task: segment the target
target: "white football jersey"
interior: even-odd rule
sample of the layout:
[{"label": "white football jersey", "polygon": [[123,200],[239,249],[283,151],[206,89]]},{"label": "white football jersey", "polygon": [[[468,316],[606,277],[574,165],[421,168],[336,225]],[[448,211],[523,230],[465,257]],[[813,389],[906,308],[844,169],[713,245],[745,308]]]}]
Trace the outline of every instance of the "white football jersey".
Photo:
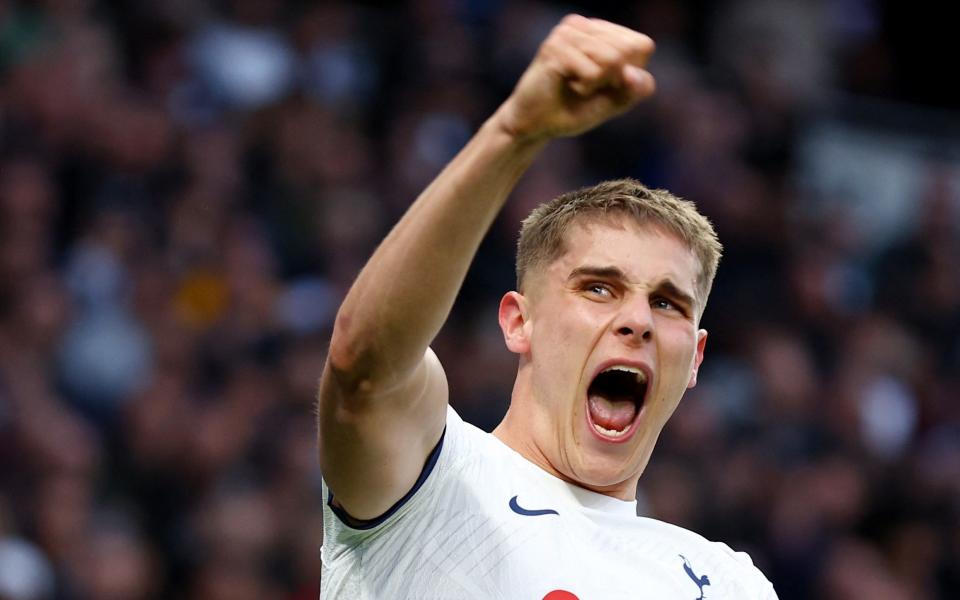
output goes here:
[{"label": "white football jersey", "polygon": [[324,540],[321,552],[321,600],[640,600],[776,600],[773,587],[747,556],[682,528],[636,515],[636,504],[585,490],[548,474],[494,437],[465,422],[450,407],[443,438],[430,457],[416,487],[380,519],[351,527],[343,522],[350,518],[330,508],[330,493],[324,484]]}]

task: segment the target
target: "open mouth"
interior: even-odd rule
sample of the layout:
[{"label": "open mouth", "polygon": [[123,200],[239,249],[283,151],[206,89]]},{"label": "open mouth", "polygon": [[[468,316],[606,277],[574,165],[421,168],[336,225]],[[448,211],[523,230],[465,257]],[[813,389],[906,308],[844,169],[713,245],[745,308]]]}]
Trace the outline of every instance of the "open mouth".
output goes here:
[{"label": "open mouth", "polygon": [[624,440],[633,429],[644,403],[648,386],[648,377],[645,371],[633,366],[621,365],[613,365],[600,372],[592,381],[587,391],[588,420],[594,429],[602,438],[612,441]]}]

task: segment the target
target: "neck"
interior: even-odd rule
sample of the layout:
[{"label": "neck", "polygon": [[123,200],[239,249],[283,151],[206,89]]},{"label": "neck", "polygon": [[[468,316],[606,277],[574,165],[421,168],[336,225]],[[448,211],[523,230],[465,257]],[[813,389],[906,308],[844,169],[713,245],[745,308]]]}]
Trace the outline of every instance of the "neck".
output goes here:
[{"label": "neck", "polygon": [[522,367],[512,393],[511,402],[507,412],[500,424],[493,430],[493,435],[524,458],[558,479],[585,489],[626,501],[636,500],[636,487],[638,477],[608,486],[593,486],[568,476],[553,463],[549,454],[545,450],[540,440],[558,442],[550,431],[541,431],[541,422],[537,418],[536,407],[537,403],[526,389]]}]

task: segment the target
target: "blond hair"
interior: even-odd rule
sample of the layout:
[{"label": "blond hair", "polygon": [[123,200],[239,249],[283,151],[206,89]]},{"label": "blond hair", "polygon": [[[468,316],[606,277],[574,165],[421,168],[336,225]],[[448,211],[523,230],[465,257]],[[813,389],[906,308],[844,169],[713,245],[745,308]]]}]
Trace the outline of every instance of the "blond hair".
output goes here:
[{"label": "blond hair", "polygon": [[524,280],[531,271],[546,266],[565,252],[564,238],[571,225],[592,217],[603,217],[620,214],[630,217],[638,224],[658,226],[675,235],[687,245],[698,260],[700,267],[695,284],[700,312],[706,304],[722,251],[722,246],[710,221],[698,212],[694,204],[661,189],[650,189],[632,178],[605,182],[566,193],[537,207],[522,223],[518,245],[516,264],[518,290],[523,291]]}]

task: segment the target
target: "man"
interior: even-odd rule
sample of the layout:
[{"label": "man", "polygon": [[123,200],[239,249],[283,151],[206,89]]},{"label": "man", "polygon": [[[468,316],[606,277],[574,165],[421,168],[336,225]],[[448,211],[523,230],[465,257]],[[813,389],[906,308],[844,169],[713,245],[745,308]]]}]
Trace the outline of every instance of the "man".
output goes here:
[{"label": "man", "polygon": [[600,600],[627,598],[775,599],[772,587],[746,557],[680,528],[636,516],[635,488],[658,436],[686,388],[694,386],[708,333],[697,328],[721,251],[711,225],[688,203],[625,179],[569,194],[538,208],[524,223],[518,254],[518,291],[504,295],[498,315],[507,347],[520,358],[509,412],[491,436],[465,423],[449,407],[444,370],[428,346],[446,318],[479,243],[513,185],[550,139],[583,132],[621,113],[654,92],[654,80],[644,68],[654,48],[651,39],[618,25],[573,15],[564,19],[551,33],[505,103],[409,209],[363,269],[339,311],[320,388],[319,449],[325,496],[322,598]]}]

